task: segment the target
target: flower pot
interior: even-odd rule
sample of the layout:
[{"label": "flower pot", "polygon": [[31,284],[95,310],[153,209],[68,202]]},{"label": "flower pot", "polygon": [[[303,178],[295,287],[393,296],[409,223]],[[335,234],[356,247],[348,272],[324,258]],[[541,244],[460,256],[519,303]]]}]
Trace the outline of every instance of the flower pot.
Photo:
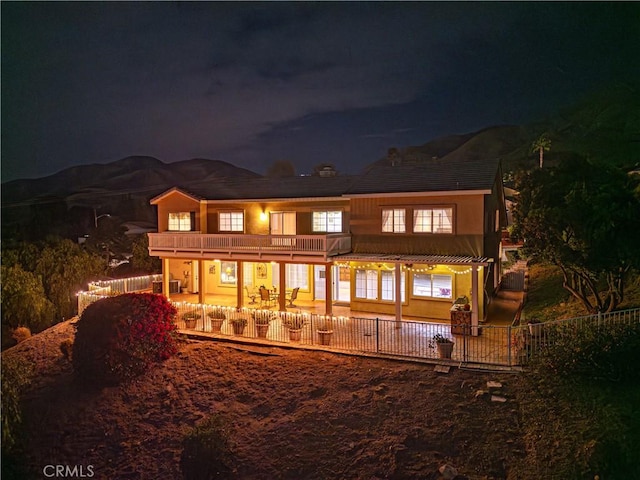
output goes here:
[{"label": "flower pot", "polygon": [[258,338],[266,338],[269,326],[269,324],[256,324],[256,329]]},{"label": "flower pot", "polygon": [[300,341],[301,339],[301,329],[289,329],[289,335],[290,341]]},{"label": "flower pot", "polygon": [[221,332],[221,328],[224,321],[224,319],[216,318],[211,318],[210,321],[211,331],[214,333],[219,333]]},{"label": "flower pot", "polygon": [[454,343],[448,342],[444,343],[437,343],[438,356],[442,359],[451,359],[452,357],[452,353],[454,345]]},{"label": "flower pot", "polygon": [[245,325],[241,323],[234,323],[232,324],[233,328],[233,333],[236,335],[242,335],[244,331],[245,327]]},{"label": "flower pot", "polygon": [[189,319],[185,319],[185,327],[188,329],[195,329],[196,327],[197,319],[195,318],[187,318]]},{"label": "flower pot", "polygon": [[317,331],[320,345],[324,345],[326,346],[330,345],[332,336],[333,335],[333,331]]}]

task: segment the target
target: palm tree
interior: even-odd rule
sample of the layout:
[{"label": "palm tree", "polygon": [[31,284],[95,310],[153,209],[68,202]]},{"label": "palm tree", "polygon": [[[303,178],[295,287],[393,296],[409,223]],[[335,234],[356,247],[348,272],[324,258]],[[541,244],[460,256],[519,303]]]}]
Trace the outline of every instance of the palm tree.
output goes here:
[{"label": "palm tree", "polygon": [[541,169],[543,165],[543,156],[545,151],[549,151],[551,146],[551,141],[549,138],[547,133],[543,133],[538,139],[534,141],[531,147],[532,153],[537,152],[539,153],[539,165]]}]

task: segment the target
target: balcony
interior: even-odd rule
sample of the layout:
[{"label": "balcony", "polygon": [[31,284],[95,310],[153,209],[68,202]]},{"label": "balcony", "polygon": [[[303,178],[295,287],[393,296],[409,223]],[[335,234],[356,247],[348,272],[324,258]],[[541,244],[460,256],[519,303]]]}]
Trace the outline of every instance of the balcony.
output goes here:
[{"label": "balcony", "polygon": [[259,235],[237,234],[204,234],[183,232],[185,233],[149,233],[149,252],[150,256],[169,257],[179,257],[213,259],[233,259],[251,261],[321,261],[326,260],[335,255],[351,252],[351,235],[343,233],[320,235]]}]

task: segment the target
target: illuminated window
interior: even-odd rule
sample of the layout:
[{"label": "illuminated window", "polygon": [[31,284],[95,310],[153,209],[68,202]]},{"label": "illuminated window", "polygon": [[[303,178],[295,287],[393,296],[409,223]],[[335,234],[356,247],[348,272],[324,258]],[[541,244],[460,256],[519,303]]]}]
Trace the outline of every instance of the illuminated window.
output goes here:
[{"label": "illuminated window", "polygon": [[406,231],[405,220],[406,214],[404,209],[382,209],[382,232],[399,233],[403,233]]},{"label": "illuminated window", "polygon": [[314,211],[312,215],[312,226],[314,232],[342,232],[342,211]]},{"label": "illuminated window", "polygon": [[219,212],[219,231],[230,232],[244,232],[244,217],[243,212]]},{"label": "illuminated window", "polygon": [[237,281],[237,275],[236,270],[237,266],[236,262],[225,262],[221,262],[220,276],[220,280],[222,284],[231,285],[235,285]]},{"label": "illuminated window", "polygon": [[372,270],[356,269],[356,290],[355,294],[356,298],[375,300],[378,298],[378,270]]},{"label": "illuminated window", "polygon": [[449,207],[450,208],[440,208],[414,209],[414,214],[413,231],[416,233],[453,233],[453,209]]},{"label": "illuminated window", "polygon": [[413,279],[413,296],[424,297],[443,298],[452,299],[452,275],[425,274],[414,274]]},{"label": "illuminated window", "polygon": [[[395,271],[381,271],[381,296],[382,300],[395,301]],[[404,271],[401,274],[401,301],[404,302],[405,300],[405,281],[406,275]]]},{"label": "illuminated window", "polygon": [[168,231],[191,231],[195,230],[195,212],[177,212],[173,213],[169,213],[168,224]]},{"label": "illuminated window", "polygon": [[299,287],[302,290],[309,290],[309,269],[307,265],[303,264],[286,264],[286,286],[291,289]]}]

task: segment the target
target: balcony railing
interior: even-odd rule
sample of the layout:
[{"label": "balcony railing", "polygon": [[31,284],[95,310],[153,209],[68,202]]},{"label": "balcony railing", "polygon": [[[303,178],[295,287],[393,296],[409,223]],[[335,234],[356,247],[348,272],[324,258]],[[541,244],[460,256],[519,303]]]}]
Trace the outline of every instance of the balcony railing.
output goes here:
[{"label": "balcony railing", "polygon": [[351,235],[342,233],[322,235],[264,235],[230,234],[167,233],[149,233],[149,251],[151,255],[183,254],[217,254],[233,256],[242,255],[246,257],[281,256],[329,257],[351,251]]}]

